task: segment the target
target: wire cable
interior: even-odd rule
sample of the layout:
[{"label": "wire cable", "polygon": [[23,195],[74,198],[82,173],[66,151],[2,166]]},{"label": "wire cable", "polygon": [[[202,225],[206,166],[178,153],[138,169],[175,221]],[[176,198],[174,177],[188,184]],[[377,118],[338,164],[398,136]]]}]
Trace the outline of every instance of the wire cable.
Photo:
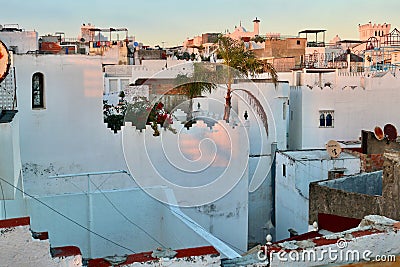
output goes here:
[{"label": "wire cable", "polygon": [[70,218],[57,210],[44,202],[33,196],[25,192],[21,189],[8,182],[8,181],[0,177],[0,179],[20,192],[35,200],[41,204],[45,206],[62,217],[85,230],[113,244],[117,246],[133,253],[137,253],[135,251],[129,248],[119,244],[106,237],[103,236],[92,230],[88,228],[76,221]]},{"label": "wire cable", "polygon": [[116,206],[106,194],[89,178],[91,177],[88,177],[88,178],[92,184],[96,187],[96,190],[100,192],[106,199],[110,204],[124,219],[130,223],[135,226],[142,231],[150,238],[162,247],[167,248],[167,247],[155,238],[145,230],[137,224],[135,223],[131,220],[119,209]]},{"label": "wire cable", "polygon": [[[187,221],[187,219],[183,217],[181,217],[183,216],[172,209],[170,209],[170,205],[167,205],[167,204],[160,201],[159,201],[161,204],[167,208],[177,216],[178,216],[183,220]],[[232,247],[238,250],[243,253],[247,252],[222,239],[215,236],[214,237],[222,242],[227,244]],[[192,221],[188,221],[192,224],[196,226],[201,228],[203,230],[207,232],[208,232],[204,227]],[[132,181],[136,183],[133,177],[132,176],[128,171],[127,174]]]}]

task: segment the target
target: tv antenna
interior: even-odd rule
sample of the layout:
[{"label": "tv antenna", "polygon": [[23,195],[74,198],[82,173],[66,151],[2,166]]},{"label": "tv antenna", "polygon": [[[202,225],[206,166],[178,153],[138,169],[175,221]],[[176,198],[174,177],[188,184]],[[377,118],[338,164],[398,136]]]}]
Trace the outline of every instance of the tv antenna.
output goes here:
[{"label": "tv antenna", "polygon": [[338,158],[340,155],[342,151],[342,149],[340,145],[337,141],[333,140],[330,140],[325,146],[329,156],[332,158]]},{"label": "tv antenna", "polygon": [[397,130],[395,126],[389,123],[384,126],[384,131],[383,129],[384,134],[388,141],[396,141],[397,137]]},{"label": "tv antenna", "polygon": [[376,139],[380,141],[384,139],[385,137],[384,133],[381,127],[377,126],[374,129],[374,134],[376,138]]}]

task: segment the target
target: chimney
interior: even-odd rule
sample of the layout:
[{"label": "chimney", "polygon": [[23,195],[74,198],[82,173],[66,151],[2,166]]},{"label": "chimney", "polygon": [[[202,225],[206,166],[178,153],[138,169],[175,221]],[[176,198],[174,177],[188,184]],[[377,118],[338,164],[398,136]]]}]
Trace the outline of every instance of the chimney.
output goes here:
[{"label": "chimney", "polygon": [[261,21],[257,19],[257,17],[253,20],[254,26],[254,31],[253,31],[255,35],[259,35],[259,22]]}]

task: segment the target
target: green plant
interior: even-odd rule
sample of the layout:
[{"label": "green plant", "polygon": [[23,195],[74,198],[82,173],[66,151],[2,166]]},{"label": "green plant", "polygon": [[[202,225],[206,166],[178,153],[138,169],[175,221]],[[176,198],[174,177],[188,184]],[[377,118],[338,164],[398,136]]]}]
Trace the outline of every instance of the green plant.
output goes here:
[{"label": "green plant", "polygon": [[227,86],[227,91],[225,99],[224,120],[228,122],[230,117],[232,85],[234,78],[252,76],[254,77],[257,74],[265,72],[269,73],[273,82],[276,86],[278,78],[277,73],[272,64],[257,59],[252,51],[246,50],[243,41],[235,40],[227,36],[221,35],[217,39],[218,46],[217,53],[223,60],[223,64],[227,66],[225,70],[225,83]]}]

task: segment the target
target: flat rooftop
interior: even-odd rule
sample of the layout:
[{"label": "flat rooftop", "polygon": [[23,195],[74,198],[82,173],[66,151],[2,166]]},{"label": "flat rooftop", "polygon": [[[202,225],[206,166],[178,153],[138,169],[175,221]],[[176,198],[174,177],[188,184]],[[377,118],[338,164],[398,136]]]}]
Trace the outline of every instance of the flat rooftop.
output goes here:
[{"label": "flat rooftop", "polygon": [[305,161],[326,160],[335,160],[354,159],[358,159],[358,157],[346,152],[342,152],[339,156],[338,158],[332,158],[330,157],[325,149],[309,149],[311,150],[307,150],[285,151],[279,151],[279,153],[283,154],[296,161]]}]

